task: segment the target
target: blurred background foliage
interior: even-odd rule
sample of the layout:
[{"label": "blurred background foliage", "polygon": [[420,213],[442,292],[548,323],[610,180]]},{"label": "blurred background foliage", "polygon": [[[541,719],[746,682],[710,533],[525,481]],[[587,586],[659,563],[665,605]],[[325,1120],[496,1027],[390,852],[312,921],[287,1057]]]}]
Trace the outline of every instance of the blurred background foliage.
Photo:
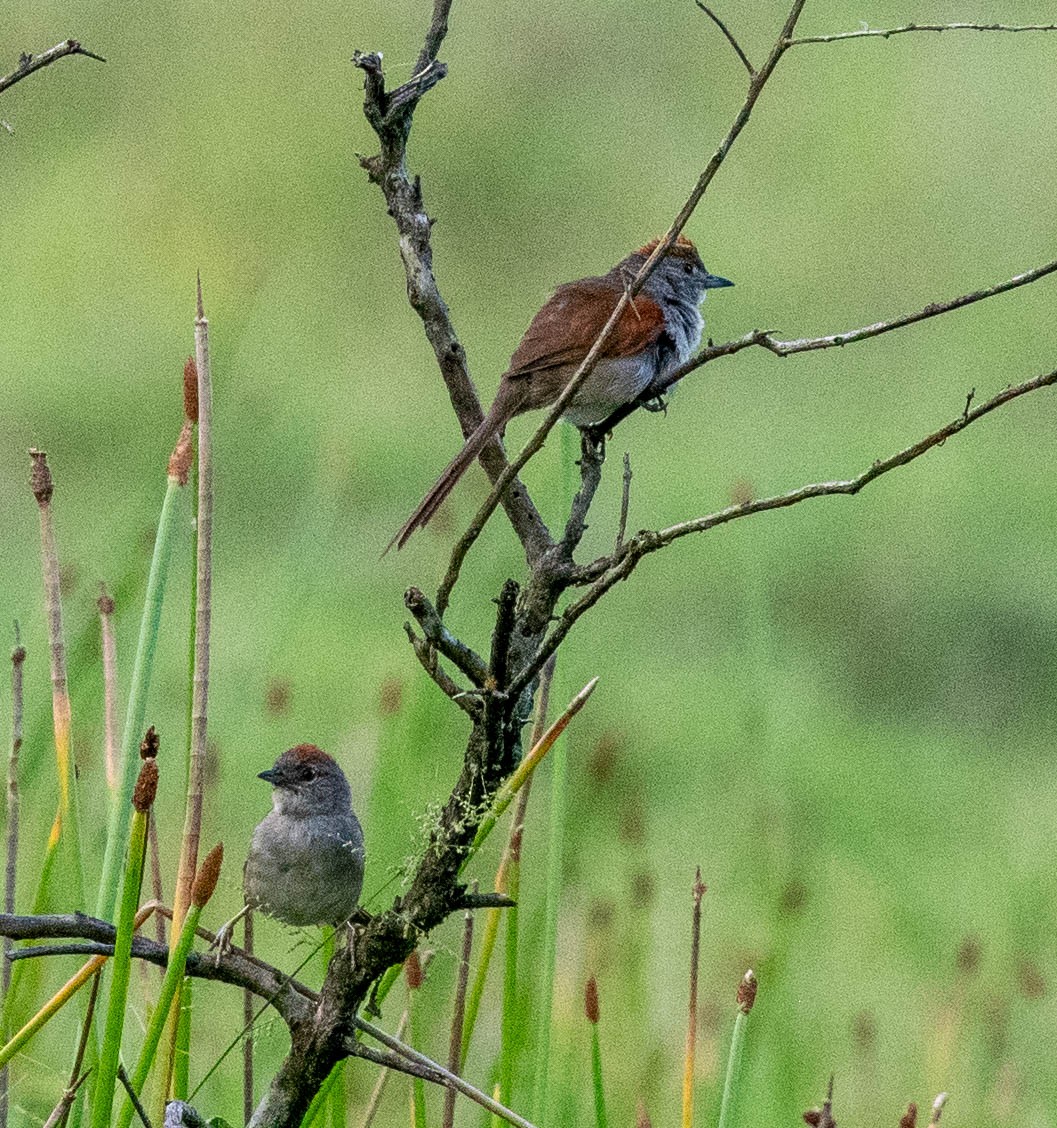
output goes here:
[{"label": "blurred background foliage", "polygon": [[[953,1124],[1043,1124],[1057,1116],[1053,1068],[1057,777],[1052,751],[1057,615],[1053,399],[1046,392],[1017,403],[860,495],[743,521],[654,556],[579,627],[563,651],[555,697],[565,700],[595,673],[603,683],[570,734],[570,809],[552,1076],[563,1091],[563,1124],[589,1100],[582,983],[598,974],[613,1119],[629,1124],[640,1095],[659,1124],[677,1110],[694,865],[706,879],[700,1108],[713,1114],[738,978],[751,965],[762,982],[749,1038],[743,1122],[793,1123],[836,1073],[839,1120],[894,1124],[906,1102],[950,1089]],[[392,81],[406,78],[428,19],[423,0],[330,4],[42,2],[9,10],[2,36],[7,63],[73,34],[110,61],[64,60],[2,98],[3,269],[0,273],[0,623],[19,618],[28,650],[21,905],[25,909],[55,799],[35,508],[26,486],[29,445],[46,447],[55,473],[82,794],[89,814],[102,791],[100,677],[94,603],[101,578],[117,590],[120,667],[127,685],[152,530],[180,417],[179,381],[200,267],[212,326],[216,389],[216,574],[211,727],[216,770],[204,841],[224,837],[230,855],[211,924],[237,908],[241,851],[269,796],[252,778],[289,744],[312,739],[340,758],[367,824],[371,905],[387,905],[426,804],[445,795],[462,753],[463,720],[422,677],[401,632],[405,586],[433,587],[455,534],[482,495],[482,476],[461,487],[438,527],[382,562],[379,551],[458,445],[458,430],[405,288],[392,225],[354,158],[373,149],[351,51],[381,48]],[[1057,36],[953,34],[803,47],[788,55],[688,229],[710,267],[738,284],[708,300],[708,332],[719,341],[759,326],[791,336],[840,331],[997,281],[1055,256]],[[451,74],[419,109],[409,154],[433,216],[437,274],[486,402],[527,321],[554,283],[604,269],[667,225],[740,104],[746,77],[730,49],[690,0],[506,5],[457,0],[442,56]],[[981,397],[1054,365],[1054,281],[1050,280],[868,344],[781,361],[759,350],[713,364],[685,382],[666,416],[637,416],[619,429],[587,547],[611,542],[619,498],[619,454],[632,452],[632,528],[662,525],[724,506],[736,491],[770,492],[858,471],[960,412],[970,387]],[[171,589],[149,717],[163,734],[161,838],[173,866],[180,819],[189,564],[184,550]],[[1027,22],[1053,19],[1043,0],[833,2],[806,6],[804,34],[940,19]],[[450,621],[483,646],[501,579],[521,575],[515,540],[497,519],[473,555]],[[13,1104],[36,1124],[60,1093],[72,1039],[45,1033],[13,1076]],[[787,7],[772,0],[721,8],[752,58],[762,61]],[[546,821],[540,802],[526,838],[525,975],[531,975]],[[233,993],[201,987],[216,1018],[197,1031],[198,1075],[241,1026]],[[569,479],[553,439],[526,475],[549,519],[557,519]],[[423,1049],[440,1056],[457,925],[437,934],[436,1025]],[[210,1112],[239,1107],[235,1057],[198,1098]],[[286,966],[307,950],[296,936],[264,923],[261,950]],[[282,1057],[286,1033],[272,1023],[259,1038],[262,1076]],[[469,1074],[485,1080],[498,1018],[491,1012]],[[362,1101],[374,1078],[350,1068],[350,1102]],[[395,1083],[391,1116],[403,1118],[406,1095]]]}]

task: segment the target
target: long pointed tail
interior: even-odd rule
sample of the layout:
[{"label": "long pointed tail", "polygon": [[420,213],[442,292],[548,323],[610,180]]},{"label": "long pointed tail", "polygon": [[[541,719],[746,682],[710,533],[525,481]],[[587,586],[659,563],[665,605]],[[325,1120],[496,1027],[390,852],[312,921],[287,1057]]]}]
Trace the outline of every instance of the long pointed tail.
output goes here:
[{"label": "long pointed tail", "polygon": [[490,440],[501,431],[507,420],[506,413],[496,409],[498,404],[493,404],[493,408],[466,441],[463,447],[444,471],[388,545],[383,556],[391,550],[394,545],[399,549],[403,547],[414,532],[428,523]]}]

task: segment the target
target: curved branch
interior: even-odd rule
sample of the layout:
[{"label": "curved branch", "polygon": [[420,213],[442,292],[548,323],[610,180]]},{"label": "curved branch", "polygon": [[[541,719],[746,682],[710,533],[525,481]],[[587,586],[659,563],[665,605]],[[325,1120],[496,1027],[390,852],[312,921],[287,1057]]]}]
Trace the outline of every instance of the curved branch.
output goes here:
[{"label": "curved branch", "polygon": [[[302,984],[287,977],[277,969],[255,958],[251,960],[233,949],[224,954],[191,952],[187,957],[186,973],[192,977],[222,982],[247,989],[271,1003],[291,1029],[311,1018],[319,996]],[[63,914],[27,915],[0,914],[0,935],[16,940],[65,938],[88,941],[77,949],[80,955],[112,954],[115,928],[108,922],[79,913]],[[133,938],[132,957],[165,967],[169,957],[168,947],[144,936]],[[33,951],[33,955],[74,954],[75,944]],[[17,952],[14,958],[30,958]]]},{"label": "curved branch", "polygon": [[592,607],[615,585],[629,576],[642,558],[689,534],[704,532],[734,520],[770,510],[785,508],[816,498],[835,496],[853,496],[874,480],[894,469],[912,462],[992,411],[1028,393],[1057,384],[1057,369],[1005,389],[989,400],[970,410],[971,394],[962,414],[947,424],[907,447],[886,458],[875,461],[865,472],[848,479],[812,483],[780,495],[738,503],[717,512],[656,531],[642,531],[626,542],[621,549],[576,571],[573,583],[590,586],[582,596],[567,607],[516,682],[528,683],[556,651],[581,616]]},{"label": "curved branch", "polygon": [[23,53],[20,58],[18,68],[14,71],[0,78],[0,93],[2,93],[31,74],[65,57],[80,55],[105,63],[105,58],[83,47],[79,40],[69,39],[37,55]]},{"label": "curved branch", "polygon": [[700,0],[695,0],[696,6],[710,18],[727,40],[746,69],[751,79],[756,74],[755,70],[737,40],[717,14]]},{"label": "curved branch", "polygon": [[[360,164],[382,192],[400,237],[399,247],[405,271],[409,302],[419,317],[434,354],[464,438],[469,436],[484,418],[476,390],[469,373],[465,351],[458,338],[448,308],[440,292],[433,270],[431,235],[433,221],[426,212],[419,177],[410,178],[406,164],[406,148],[414,113],[421,98],[446,75],[446,67],[435,59],[447,31],[447,17],[453,0],[435,0],[431,22],[411,80],[390,93],[386,91],[380,54],[355,53],[352,62],[366,74],[364,112],[382,147],[379,155],[360,158]],[[551,546],[550,534],[524,487],[520,484],[506,495],[503,504],[530,564]],[[508,465],[501,441],[495,440],[481,452],[480,461],[491,481],[497,480]]]}]

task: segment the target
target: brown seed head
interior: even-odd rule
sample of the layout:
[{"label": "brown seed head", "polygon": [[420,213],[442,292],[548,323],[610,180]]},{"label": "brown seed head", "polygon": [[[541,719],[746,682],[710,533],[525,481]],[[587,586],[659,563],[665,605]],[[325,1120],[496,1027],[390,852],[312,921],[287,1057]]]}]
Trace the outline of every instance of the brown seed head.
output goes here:
[{"label": "brown seed head", "polygon": [[106,588],[105,584],[100,584],[100,595],[97,601],[97,608],[102,616],[108,616],[113,614],[115,609],[115,604],[113,599],[109,594]]},{"label": "brown seed head", "polygon": [[916,1128],[917,1114],[917,1106],[915,1102],[910,1102],[907,1107],[906,1113],[904,1114],[899,1123],[899,1128]]},{"label": "brown seed head", "polygon": [[185,419],[192,424],[198,423],[198,375],[196,363],[194,356],[189,356],[185,363],[183,373],[183,387]]},{"label": "brown seed head", "polygon": [[138,813],[147,813],[155,801],[158,779],[158,769],[155,759],[148,759],[143,762],[134,790],[133,805]]},{"label": "brown seed head", "polygon": [[140,746],[140,755],[142,760],[152,760],[156,758],[160,747],[160,739],[154,726],[150,726],[145,734]]},{"label": "brown seed head", "polygon": [[398,677],[389,677],[382,683],[380,699],[381,710],[382,716],[392,716],[399,712],[402,704],[403,692],[403,683]]},{"label": "brown seed head", "polygon": [[206,857],[199,868],[192,885],[191,898],[192,904],[199,908],[204,907],[214,893],[219,877],[223,860],[223,843],[218,843]]},{"label": "brown seed head", "polygon": [[422,985],[424,974],[417,949],[411,953],[404,962],[404,973],[408,987],[412,990],[416,990]]},{"label": "brown seed head", "polygon": [[185,420],[176,444],[170,457],[167,470],[168,477],[176,482],[181,486],[186,486],[188,482],[193,455],[193,444],[192,439],[193,425],[190,421]]},{"label": "brown seed head", "polygon": [[736,995],[736,1002],[742,1013],[747,1015],[751,1012],[756,998],[758,982],[754,973],[750,968],[745,974],[739,985]]},{"label": "brown seed head", "polygon": [[963,938],[956,956],[956,965],[958,972],[964,975],[974,975],[978,969],[982,958],[982,945],[978,936],[970,934]]},{"label": "brown seed head", "polygon": [[48,504],[53,496],[54,488],[52,476],[47,461],[47,456],[45,451],[32,448],[29,452],[31,460],[31,473],[30,482],[31,490],[38,504],[42,507]]},{"label": "brown seed head", "polygon": [[638,1103],[636,1121],[636,1128],[652,1128],[652,1124],[644,1105],[640,1099]]},{"label": "brown seed head", "polygon": [[585,1013],[588,1021],[594,1025],[598,1024],[600,1016],[599,996],[596,978],[592,975],[587,981],[585,987]]},{"label": "brown seed head", "polygon": [[802,1115],[804,1122],[813,1128],[819,1128],[822,1122],[823,1116],[822,1110],[815,1108],[805,1111]]}]

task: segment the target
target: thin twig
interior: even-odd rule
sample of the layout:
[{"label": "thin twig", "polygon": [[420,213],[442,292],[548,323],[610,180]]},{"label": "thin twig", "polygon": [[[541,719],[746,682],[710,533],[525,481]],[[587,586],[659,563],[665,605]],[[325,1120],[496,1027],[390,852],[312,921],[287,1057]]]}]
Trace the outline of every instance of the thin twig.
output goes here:
[{"label": "thin twig", "polygon": [[[458,1074],[460,1070],[461,1047],[470,961],[472,950],[474,923],[473,912],[468,910],[464,916],[463,940],[455,994],[449,1043],[448,1070],[453,1074]],[[450,1087],[446,1089],[442,1120],[442,1128],[453,1128],[454,1120],[456,1090]]]},{"label": "thin twig", "polygon": [[[243,991],[243,1017],[244,1027],[249,1028],[243,1044],[243,1123],[248,1123],[255,1107],[254,1096],[254,1046],[253,1027],[255,1006],[253,992],[247,986]],[[243,941],[246,952],[252,957],[254,949],[254,914],[251,907],[245,914],[243,920]]]},{"label": "thin twig", "polygon": [[118,1069],[118,1077],[132,1105],[144,1128],[152,1128],[152,1124],[140,1099],[131,1083],[124,1066],[119,1064]]},{"label": "thin twig", "polygon": [[[12,734],[7,773],[7,820],[4,904],[6,913],[14,914],[15,906],[20,807],[18,785],[18,766],[23,737],[23,668],[26,652],[21,643],[19,623],[14,624],[15,645],[11,653],[12,670],[11,677],[12,701]],[[0,1070],[0,1128],[7,1128],[9,1068],[5,1065]],[[9,959],[4,957],[0,973],[3,999],[6,1006],[11,980],[11,968]],[[10,953],[13,945],[11,940],[5,936],[3,946],[5,957]]]},{"label": "thin twig", "polygon": [[830,43],[863,38],[879,38],[886,39],[899,34],[918,32],[937,32],[967,30],[986,32],[1040,32],[1057,31],[1057,24],[1012,25],[967,23],[962,22],[942,24],[920,24],[912,23],[888,29],[876,29],[864,28],[859,30],[829,35],[805,36],[792,39],[787,43],[789,47],[819,43]]},{"label": "thin twig", "polygon": [[755,70],[737,41],[726,25],[714,11],[699,0],[695,0],[696,6],[708,16],[724,35],[746,69],[751,79],[756,74]]},{"label": "thin twig", "polygon": [[[484,416],[468,367],[465,350],[460,342],[434,275],[431,239],[432,220],[426,211],[420,178],[408,175],[406,149],[414,113],[422,96],[446,75],[446,68],[435,60],[446,34],[451,0],[435,0],[430,26],[411,81],[393,91],[386,91],[380,54],[356,52],[351,61],[365,73],[364,114],[378,138],[381,151],[377,156],[360,157],[360,164],[384,195],[388,212],[397,227],[410,304],[422,321],[424,332],[431,346],[465,440],[483,420]],[[551,546],[550,533],[521,483],[506,492],[502,502],[530,564]],[[478,459],[492,482],[496,481],[508,464],[501,441],[497,439],[486,445]]]},{"label": "thin twig", "polygon": [[70,1087],[65,1090],[59,1102],[41,1128],[65,1128],[73,1102],[80,1088],[91,1072],[91,1068],[83,1073]]},{"label": "thin twig", "polygon": [[668,230],[627,288],[581,363],[543,421],[519,453],[496,479],[491,492],[454,548],[447,571],[438,592],[436,601],[438,613],[443,615],[467,554],[502,498],[504,492],[530,458],[543,448],[546,437],[561,418],[567,406],[593,370],[606,344],[626,310],[660,261],[667,253],[690,218],[735,141],[747,123],[758,98],[786,50],[806,0],[794,0],[782,29],[765,63],[753,76],[744,103],[736,115],[726,135],[700,175],[693,189]]},{"label": "thin twig", "polygon": [[[875,337],[939,315],[947,313],[1035,282],[1057,271],[1057,260],[1053,260],[996,284],[970,292],[942,302],[931,302],[919,310],[887,320],[877,322],[840,333],[811,338],[785,340],[777,339],[769,332],[757,331],[733,343],[739,348],[748,345],[760,345],[779,356],[844,346]],[[709,355],[705,359],[695,358],[676,371],[665,385],[669,386],[695,367],[713,357]],[[722,345],[704,350],[705,354],[723,355],[736,350]]]},{"label": "thin twig", "polygon": [[619,551],[624,542],[628,521],[632,472],[629,452],[625,452],[623,458],[623,468],[622,491],[620,514],[614,550]]},{"label": "thin twig", "polygon": [[113,626],[114,601],[108,593],[105,584],[101,584],[97,606],[100,618],[104,700],[104,743],[107,787],[112,793],[120,787],[121,773],[119,762],[119,742],[117,712],[117,700],[118,694],[116,645]]},{"label": "thin twig", "polygon": [[106,63],[105,58],[86,49],[76,39],[69,39],[37,55],[22,53],[17,69],[9,74],[0,78],[0,94],[33,73],[65,57],[81,55]]},{"label": "thin twig", "polygon": [[846,495],[853,496],[881,475],[915,460],[985,415],[1021,396],[1057,383],[1057,369],[1003,390],[994,397],[891,456],[876,461],[864,472],[854,478],[813,483],[776,496],[744,501],[703,517],[680,523],[658,531],[644,531],[627,541],[620,552],[596,561],[580,570],[576,582],[592,584],[582,597],[565,608],[554,627],[518,680],[533,676],[557,649],[581,615],[596,603],[614,585],[629,576],[642,558],[689,534],[701,532],[752,514],[791,506],[815,498]]},{"label": "thin twig", "polygon": [[441,1083],[451,1087],[518,1128],[535,1128],[530,1122],[442,1066],[363,1018],[356,1017],[353,1024],[359,1029],[409,1061],[426,1068],[436,1074]]},{"label": "thin twig", "polygon": [[97,1000],[101,975],[98,973],[94,975],[88,1003],[86,1009],[73,1067],[70,1074],[70,1082],[64,1094],[65,1106],[58,1119],[58,1128],[65,1128],[78,1089],[91,1069],[82,1074],[81,1070],[86,1052]]},{"label": "thin twig", "polygon": [[699,866],[696,870],[692,894],[692,924],[689,987],[688,1020],[685,1050],[682,1101],[682,1128],[693,1128],[693,1106],[696,1053],[698,986],[700,955],[701,905],[707,887],[701,880],[701,874]]}]

